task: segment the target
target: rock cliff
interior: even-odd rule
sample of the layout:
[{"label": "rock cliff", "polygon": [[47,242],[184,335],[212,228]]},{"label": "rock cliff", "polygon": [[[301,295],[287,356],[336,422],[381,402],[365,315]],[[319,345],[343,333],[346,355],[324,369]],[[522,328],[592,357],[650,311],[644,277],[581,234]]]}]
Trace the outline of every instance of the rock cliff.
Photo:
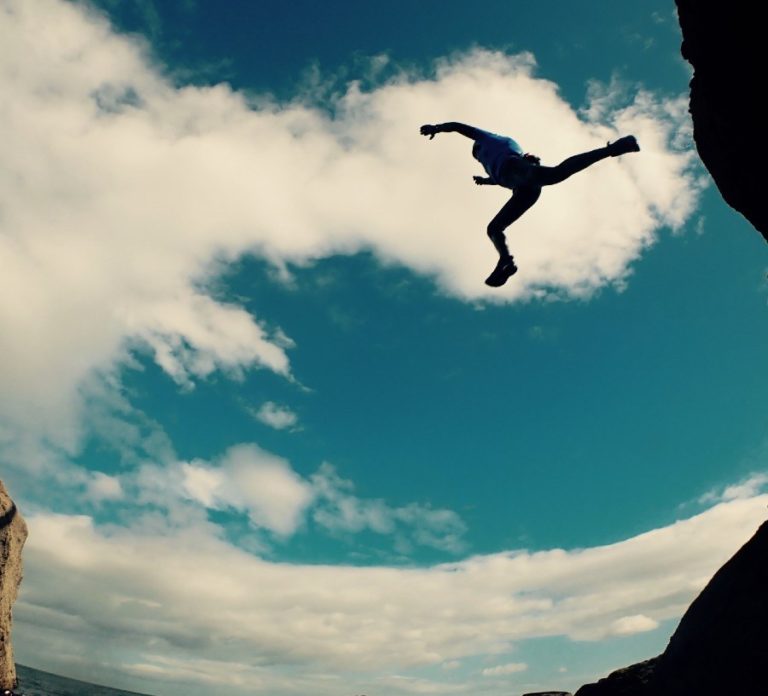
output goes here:
[{"label": "rock cliff", "polygon": [[655,659],[617,671],[595,684],[585,685],[576,692],[576,696],[694,696],[766,693],[768,678],[768,634],[765,629],[768,624],[768,521],[756,533],[715,575],[685,613],[663,654]]},{"label": "rock cliff", "polygon": [[0,689],[13,689],[16,685],[16,671],[11,640],[12,606],[16,598],[22,575],[22,565],[21,556],[22,548],[27,536],[27,526],[0,480]]},{"label": "rock cliff", "polygon": [[768,207],[764,203],[768,144],[764,130],[768,117],[768,103],[763,94],[766,81],[763,71],[765,62],[763,4],[756,2],[715,3],[698,0],[676,0],[683,39],[681,50],[684,58],[695,68],[690,85],[690,108],[694,129],[694,137],[699,154],[726,202],[745,216],[768,241]]}]

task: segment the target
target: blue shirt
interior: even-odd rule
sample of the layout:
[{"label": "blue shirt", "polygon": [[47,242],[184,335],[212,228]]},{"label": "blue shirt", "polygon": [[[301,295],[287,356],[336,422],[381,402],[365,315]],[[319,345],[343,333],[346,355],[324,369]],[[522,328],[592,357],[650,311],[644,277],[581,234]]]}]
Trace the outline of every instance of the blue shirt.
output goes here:
[{"label": "blue shirt", "polygon": [[484,131],[477,129],[482,135],[476,139],[473,149],[473,155],[482,165],[490,177],[497,180],[501,164],[510,156],[522,157],[524,153],[519,144],[511,138]]},{"label": "blue shirt", "polygon": [[493,182],[508,188],[513,188],[522,182],[513,181],[509,180],[509,167],[506,172],[507,176],[502,177],[502,165],[511,157],[519,159],[523,164],[523,151],[520,145],[511,138],[477,129],[481,134],[475,141],[473,148],[473,155],[483,166],[486,172]]}]

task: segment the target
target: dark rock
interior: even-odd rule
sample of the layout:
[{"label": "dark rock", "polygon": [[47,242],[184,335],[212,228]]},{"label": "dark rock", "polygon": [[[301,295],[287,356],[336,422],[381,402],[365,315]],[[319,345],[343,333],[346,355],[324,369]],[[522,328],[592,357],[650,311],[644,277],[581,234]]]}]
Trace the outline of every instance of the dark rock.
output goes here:
[{"label": "dark rock", "polygon": [[657,657],[616,671],[594,684],[583,685],[577,692],[575,696],[646,696],[650,693],[647,689],[659,658]]},{"label": "dark rock", "polygon": [[768,521],[756,533],[714,576],[683,616],[664,653],[659,657],[618,671],[594,684],[585,685],[576,692],[576,696],[696,696],[768,693],[768,549]]},{"label": "dark rock", "polygon": [[654,679],[655,693],[666,696],[682,696],[690,694],[751,694],[768,693],[768,554],[768,521],[757,532],[716,574],[688,609],[660,659]]},{"label": "dark rock", "polygon": [[765,61],[763,6],[757,2],[709,2],[702,0],[676,0],[683,37],[682,53],[695,69],[691,84],[690,109],[694,127],[694,137],[699,154],[726,202],[744,215],[768,241],[768,208],[765,204],[766,168],[768,141],[765,136],[765,125],[768,121],[768,106],[763,94],[766,81],[763,73]]}]

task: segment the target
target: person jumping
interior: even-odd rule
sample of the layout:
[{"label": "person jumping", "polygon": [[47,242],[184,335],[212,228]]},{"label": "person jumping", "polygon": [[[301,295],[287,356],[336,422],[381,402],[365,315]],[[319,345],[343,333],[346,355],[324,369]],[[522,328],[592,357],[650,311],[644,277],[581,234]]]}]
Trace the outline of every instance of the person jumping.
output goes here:
[{"label": "person jumping", "polygon": [[554,167],[542,166],[538,157],[524,153],[519,144],[511,138],[498,135],[459,122],[449,122],[440,124],[421,126],[420,133],[432,139],[437,133],[456,132],[474,141],[472,155],[483,165],[488,177],[473,176],[476,185],[498,185],[511,190],[513,195],[488,225],[487,233],[500,257],[498,264],[484,283],[492,287],[500,287],[518,270],[508,249],[504,231],[538,200],[542,187],[559,183],[603,159],[641,150],[635,137],[631,135],[622,137],[604,147],[570,157]]}]

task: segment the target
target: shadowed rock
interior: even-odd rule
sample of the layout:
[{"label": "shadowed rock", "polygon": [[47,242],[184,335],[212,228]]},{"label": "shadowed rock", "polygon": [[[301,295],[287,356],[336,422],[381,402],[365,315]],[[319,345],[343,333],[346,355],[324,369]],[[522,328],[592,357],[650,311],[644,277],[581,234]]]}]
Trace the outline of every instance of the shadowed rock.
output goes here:
[{"label": "shadowed rock", "polygon": [[659,658],[654,658],[616,671],[594,684],[589,684],[582,687],[576,692],[576,696],[646,696],[650,693],[647,689],[658,662]]},{"label": "shadowed rock", "polygon": [[21,556],[22,548],[27,536],[27,526],[0,480],[0,689],[13,689],[16,685],[16,671],[11,640],[12,606],[17,596],[18,588],[22,578],[22,565]]},{"label": "shadowed rock", "polygon": [[714,576],[686,612],[663,654],[657,658],[617,671],[595,684],[585,685],[576,692],[576,696],[692,696],[766,693],[768,681],[768,541],[768,521],[756,533]]},{"label": "shadowed rock", "polygon": [[700,0],[676,0],[683,37],[682,55],[695,69],[690,85],[690,108],[694,129],[694,137],[699,154],[726,202],[745,216],[768,241],[768,207],[764,203],[768,146],[765,136],[765,125],[768,121],[768,103],[764,98],[765,77],[764,72],[765,60],[763,6],[760,2],[704,2]]}]

